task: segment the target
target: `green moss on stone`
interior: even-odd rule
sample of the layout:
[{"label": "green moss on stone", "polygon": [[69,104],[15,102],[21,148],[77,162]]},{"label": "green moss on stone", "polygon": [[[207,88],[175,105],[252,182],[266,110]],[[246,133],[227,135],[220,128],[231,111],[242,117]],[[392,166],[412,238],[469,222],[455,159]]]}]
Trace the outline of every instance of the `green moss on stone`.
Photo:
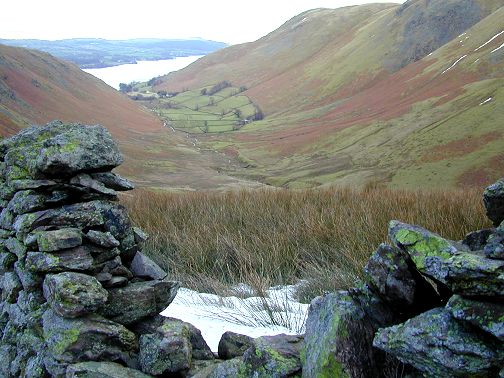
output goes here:
[{"label": "green moss on stone", "polygon": [[52,349],[58,354],[62,354],[72,345],[78,340],[80,333],[79,329],[68,329],[70,330],[65,330],[57,334],[58,341],[53,345]]}]

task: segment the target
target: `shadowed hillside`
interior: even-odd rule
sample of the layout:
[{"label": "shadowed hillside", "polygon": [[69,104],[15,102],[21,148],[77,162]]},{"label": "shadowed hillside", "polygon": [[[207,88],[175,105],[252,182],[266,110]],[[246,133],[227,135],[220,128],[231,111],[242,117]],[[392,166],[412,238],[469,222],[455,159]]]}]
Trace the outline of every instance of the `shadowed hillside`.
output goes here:
[{"label": "shadowed hillside", "polygon": [[195,91],[224,80],[249,88],[240,96],[246,96],[264,112],[266,119],[245,126],[235,132],[208,136],[204,139],[209,145],[248,164],[247,176],[257,178],[270,184],[291,187],[305,187],[335,183],[361,184],[371,181],[381,181],[395,187],[483,186],[503,174],[504,162],[501,153],[504,143],[501,128],[504,117],[504,48],[499,48],[504,41],[504,1],[490,0],[436,1],[416,0],[399,5],[375,4],[330,10],[320,9],[305,12],[256,42],[227,48],[207,56],[183,70],[164,77],[155,90],[178,91],[186,88]]}]

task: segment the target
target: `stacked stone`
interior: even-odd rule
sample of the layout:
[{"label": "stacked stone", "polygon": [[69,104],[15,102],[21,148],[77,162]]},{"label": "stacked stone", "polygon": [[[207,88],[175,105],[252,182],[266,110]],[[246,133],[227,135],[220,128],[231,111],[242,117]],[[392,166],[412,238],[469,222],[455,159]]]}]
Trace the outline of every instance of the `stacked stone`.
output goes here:
[{"label": "stacked stone", "polygon": [[303,377],[324,376],[374,377],[410,373],[431,377],[504,377],[504,178],[484,191],[484,201],[488,217],[496,227],[469,233],[463,241],[451,241],[418,226],[392,221],[389,226],[389,237],[394,246],[381,245],[371,258],[366,267],[366,282],[358,288],[321,297],[312,302],[308,316],[305,340],[306,346],[303,363]]},{"label": "stacked stone", "polygon": [[[146,235],[132,226],[125,210],[117,201],[117,192],[133,189],[133,184],[110,171],[124,160],[107,130],[100,126],[86,126],[55,121],[43,127],[32,127],[0,143],[0,284],[1,291],[0,314],[0,377],[122,376],[145,377],[143,373],[126,367],[139,368],[150,374],[164,373],[153,354],[163,354],[162,346],[148,343],[152,339],[165,342],[167,338],[182,340],[191,357],[194,352],[189,338],[202,342],[201,335],[182,322],[157,317],[175,298],[179,283],[168,280],[164,271],[138,250]],[[213,358],[206,344],[199,349],[205,349],[208,358]],[[181,370],[190,368],[182,365]]]}]

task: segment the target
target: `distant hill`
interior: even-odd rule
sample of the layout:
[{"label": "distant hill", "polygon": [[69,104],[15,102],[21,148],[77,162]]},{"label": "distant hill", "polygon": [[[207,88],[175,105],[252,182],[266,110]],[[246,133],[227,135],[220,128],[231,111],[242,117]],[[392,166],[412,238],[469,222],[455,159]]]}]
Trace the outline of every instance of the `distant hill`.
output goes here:
[{"label": "distant hill", "polygon": [[193,146],[194,142],[181,133],[176,133],[164,126],[161,121],[145,108],[139,105],[93,76],[82,71],[76,65],[61,60],[39,51],[0,45],[0,137],[9,136],[32,124],[43,124],[54,119],[87,124],[101,124],[108,128],[112,134],[118,141],[126,159],[120,171],[141,186],[183,188],[218,188],[250,184],[216,172],[214,168],[222,164],[223,158],[212,153],[198,152]]},{"label": "distant hill", "polygon": [[[247,164],[246,176],[277,186],[294,187],[340,184],[360,185],[371,182],[379,182],[392,187],[412,188],[425,187],[484,186],[504,174],[504,0],[410,0],[403,4],[373,4],[335,9],[316,9],[300,14],[258,41],[222,49],[203,58],[184,69],[161,78],[153,90],[187,96],[193,111],[204,102],[197,96],[204,89],[226,80],[236,88],[248,88],[234,95],[249,100],[264,112],[265,120],[249,123],[234,131],[202,133],[202,127],[194,128],[207,147],[216,149]],[[207,98],[204,110],[210,109]],[[232,103],[232,95],[225,102]],[[173,97],[171,102],[180,107]]]},{"label": "distant hill", "polygon": [[205,55],[227,46],[225,43],[201,39],[178,40],[174,39],[142,39],[120,40],[90,39],[68,39],[53,41],[31,39],[9,40],[0,38],[0,44],[40,50],[78,65],[82,68],[100,68],[135,62],[142,60],[162,60],[195,55]]}]

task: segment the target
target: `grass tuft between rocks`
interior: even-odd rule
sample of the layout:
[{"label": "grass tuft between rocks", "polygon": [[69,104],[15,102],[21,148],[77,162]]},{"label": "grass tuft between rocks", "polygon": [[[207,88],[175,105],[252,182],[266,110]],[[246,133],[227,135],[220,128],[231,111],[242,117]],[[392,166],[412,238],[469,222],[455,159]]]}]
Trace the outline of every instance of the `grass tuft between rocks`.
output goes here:
[{"label": "grass tuft between rocks", "polygon": [[122,196],[121,201],[128,209],[135,224],[151,235],[143,250],[169,272],[172,278],[180,279],[187,287],[210,293],[222,293],[225,287],[245,282],[260,291],[271,285],[290,284],[305,280],[298,292],[299,299],[306,302],[325,292],[352,287],[362,276],[362,270],[370,255],[381,242],[387,241],[388,222],[393,219],[419,225],[450,239],[459,240],[468,232],[490,226],[481,199],[482,190],[410,191],[388,189],[377,186],[360,189],[335,187],[326,189],[294,190],[270,190],[266,189],[245,191],[176,193],[137,189],[130,195]]}]

